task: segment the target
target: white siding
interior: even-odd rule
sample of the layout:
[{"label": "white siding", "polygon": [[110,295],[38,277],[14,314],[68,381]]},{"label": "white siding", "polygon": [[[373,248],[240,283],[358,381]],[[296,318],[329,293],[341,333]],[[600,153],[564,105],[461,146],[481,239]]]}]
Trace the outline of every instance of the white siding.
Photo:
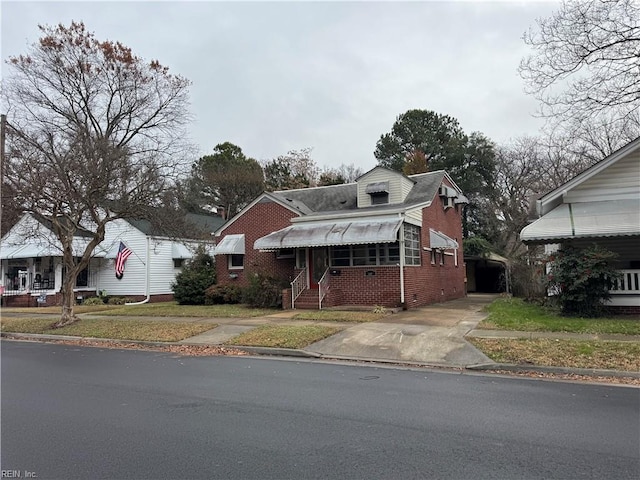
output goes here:
[{"label": "white siding", "polygon": [[375,168],[361,177],[357,183],[357,201],[358,207],[367,207],[372,205],[370,195],[366,193],[366,186],[371,183],[384,182],[389,181],[389,204],[398,204],[403,202],[406,198],[414,184],[414,182],[403,175],[383,168]]},{"label": "white siding", "polygon": [[417,225],[422,226],[422,219],[423,217],[422,213],[422,209],[417,209],[406,212],[406,218],[415,220]]},{"label": "white siding", "polygon": [[620,160],[586,181],[567,192],[563,200],[566,203],[574,203],[592,201],[627,199],[636,199],[640,197],[640,151],[636,151],[627,157]]},{"label": "white siding", "polygon": [[105,234],[105,239],[100,246],[110,252],[113,246],[116,250],[121,240],[133,252],[126,261],[124,273],[122,279],[117,279],[115,275],[115,259],[101,258],[101,266],[98,276],[98,290],[106,290],[107,295],[125,296],[140,295],[146,295],[146,268],[147,244],[146,235],[122,219],[108,223]]}]

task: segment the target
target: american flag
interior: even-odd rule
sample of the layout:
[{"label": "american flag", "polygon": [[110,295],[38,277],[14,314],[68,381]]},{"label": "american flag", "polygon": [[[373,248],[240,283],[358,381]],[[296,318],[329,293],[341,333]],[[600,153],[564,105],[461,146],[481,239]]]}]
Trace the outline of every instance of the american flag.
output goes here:
[{"label": "american flag", "polygon": [[123,276],[125,265],[126,260],[133,252],[122,242],[120,242],[119,249],[116,257],[115,264],[115,274],[117,278],[121,278]]}]

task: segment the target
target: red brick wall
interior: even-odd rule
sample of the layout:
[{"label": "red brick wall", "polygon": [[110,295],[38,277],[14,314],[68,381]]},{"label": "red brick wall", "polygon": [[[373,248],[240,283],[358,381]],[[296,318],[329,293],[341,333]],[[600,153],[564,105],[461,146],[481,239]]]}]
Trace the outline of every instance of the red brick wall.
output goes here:
[{"label": "red brick wall", "polygon": [[[465,295],[465,271],[463,259],[462,240],[462,205],[445,209],[442,198],[436,195],[430,207],[423,209],[423,220],[421,232],[421,247],[430,247],[430,228],[443,233],[458,242],[459,248],[457,253],[458,265],[455,267],[455,257],[451,255],[444,255],[444,265],[440,265],[440,253],[434,266],[431,263],[431,252],[421,249],[421,268],[411,266],[405,267],[405,299],[407,308],[435,303],[462,297]],[[446,252],[453,253],[453,249]]]},{"label": "red brick wall", "polygon": [[[400,307],[400,291],[399,268],[395,266],[367,266],[365,267],[336,267],[335,270],[340,270],[340,275],[330,275],[329,283],[330,289],[328,302],[333,305],[379,305],[387,307]],[[376,275],[367,275],[366,272],[374,272]]]},{"label": "red brick wall", "polygon": [[[445,265],[432,265],[429,251],[421,250],[421,266],[408,266],[404,268],[405,284],[405,306],[411,308],[465,296],[464,280],[465,276],[462,247],[461,206],[444,209],[441,197],[435,196],[431,207],[423,209],[423,221],[421,231],[421,247],[430,247],[429,227],[458,241],[460,248],[458,252],[458,267],[454,263],[454,256],[445,255]],[[253,244],[258,238],[290,225],[290,219],[297,215],[273,201],[256,204],[230,225],[216,241],[220,241],[228,234],[245,234],[245,258],[243,270],[228,270],[228,260],[226,255],[216,255],[216,267],[219,284],[236,284],[240,286],[247,286],[249,275],[254,272],[261,272],[291,280],[295,277],[295,259],[276,259],[274,252],[259,252],[253,249]],[[341,275],[331,275],[329,295],[326,300],[328,306],[343,305],[380,305],[388,307],[401,307],[400,280],[399,268],[394,266],[339,267]],[[230,279],[229,273],[237,273],[238,279]],[[365,275],[370,270],[376,275]]]},{"label": "red brick wall", "polygon": [[[215,238],[218,244],[227,234],[245,234],[245,246],[244,269],[238,270],[228,270],[228,255],[215,255],[217,279],[219,285],[233,284],[243,287],[248,286],[250,275],[254,273],[263,273],[271,276],[293,280],[293,271],[295,264],[295,259],[276,259],[276,252],[261,252],[253,249],[254,240],[291,225],[290,219],[298,216],[290,210],[272,201],[264,201],[253,206],[224,230],[221,236]],[[231,279],[229,275],[233,273],[237,274],[239,278]]]}]

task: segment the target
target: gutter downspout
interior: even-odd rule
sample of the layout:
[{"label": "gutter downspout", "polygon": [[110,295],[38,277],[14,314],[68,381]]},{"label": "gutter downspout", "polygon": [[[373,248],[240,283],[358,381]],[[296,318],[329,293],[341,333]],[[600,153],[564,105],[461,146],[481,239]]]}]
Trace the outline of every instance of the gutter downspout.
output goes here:
[{"label": "gutter downspout", "polygon": [[404,273],[405,258],[404,249],[404,217],[401,213],[399,216],[401,218],[402,222],[400,226],[399,244],[400,258],[400,296],[401,304],[404,310],[406,308],[405,299]]},{"label": "gutter downspout", "polygon": [[126,303],[125,306],[131,306],[144,304],[149,302],[150,298],[150,239],[147,235],[146,262],[146,298],[143,300],[138,302]]}]

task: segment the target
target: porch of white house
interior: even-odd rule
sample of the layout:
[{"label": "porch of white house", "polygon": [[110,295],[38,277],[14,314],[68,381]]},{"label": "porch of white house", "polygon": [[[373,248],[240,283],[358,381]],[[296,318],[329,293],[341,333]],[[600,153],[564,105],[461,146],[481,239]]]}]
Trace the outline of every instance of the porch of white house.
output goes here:
[{"label": "porch of white house", "polygon": [[621,278],[615,282],[610,290],[611,298],[608,305],[614,307],[635,307],[640,308],[640,269],[623,269],[618,271],[621,273]]},{"label": "porch of white house", "polygon": [[[35,258],[27,258],[3,260],[0,267],[3,281],[0,285],[0,291],[3,305],[24,306],[42,305],[49,304],[60,292],[63,280],[63,271],[61,258],[55,257],[39,257]],[[78,276],[74,290],[81,297],[96,293],[98,272],[96,267],[92,264]]]}]

